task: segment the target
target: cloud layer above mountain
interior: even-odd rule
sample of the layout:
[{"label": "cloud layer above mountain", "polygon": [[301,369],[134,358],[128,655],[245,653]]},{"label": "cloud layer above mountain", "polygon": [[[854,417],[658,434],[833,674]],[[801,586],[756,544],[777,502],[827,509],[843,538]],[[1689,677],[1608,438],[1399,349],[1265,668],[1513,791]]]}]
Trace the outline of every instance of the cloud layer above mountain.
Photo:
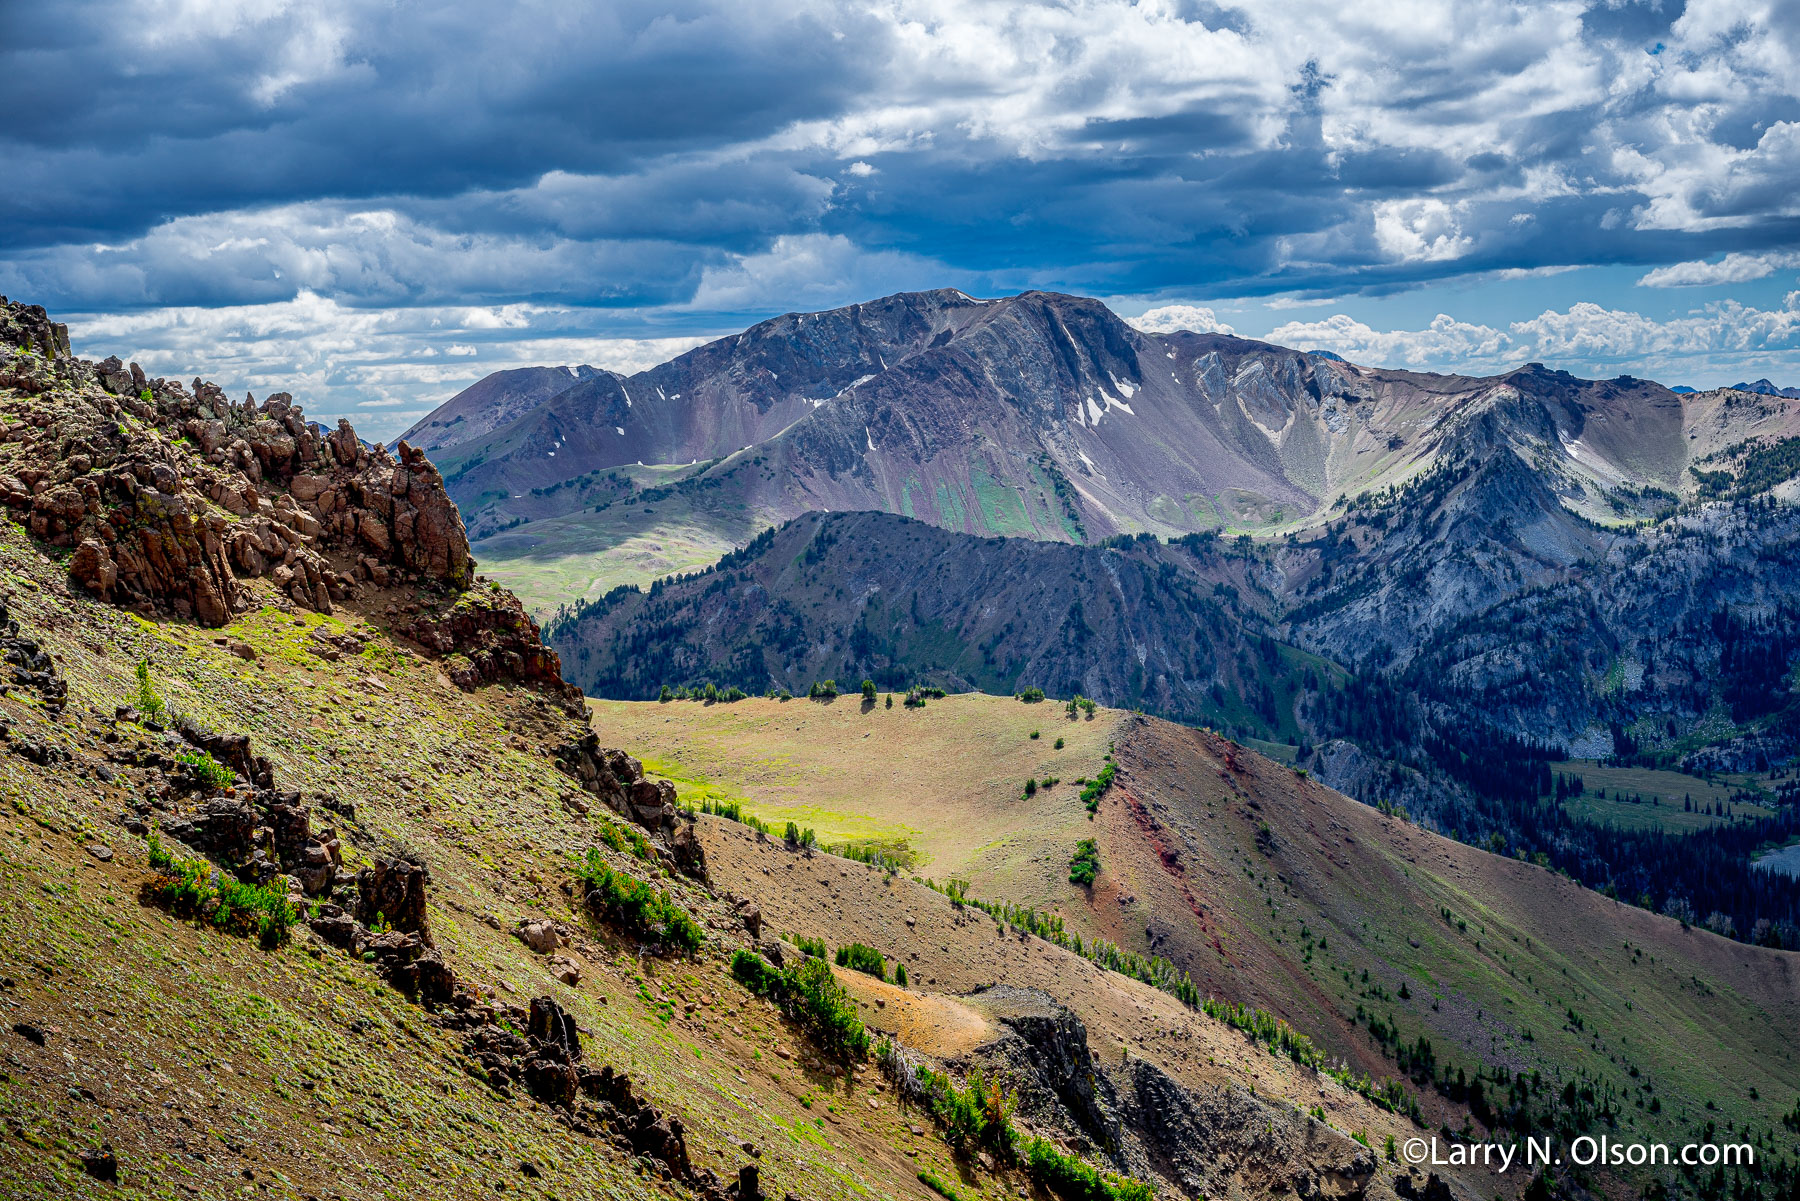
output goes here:
[{"label": "cloud layer above mountain", "polygon": [[[740,326],[746,318],[940,283],[988,293],[1037,286],[1144,300],[1375,295],[1500,272],[1626,266],[1647,292],[1764,280],[1795,269],[1800,241],[1800,20],[1790,5],[1746,0],[1390,3],[1069,0],[1054,5],[935,0],[751,5],[684,0],[414,6],[355,0],[74,0],[49,20],[20,5],[0,7],[0,143],[9,183],[0,193],[0,291],[89,317],[79,331],[138,313],[140,332],[182,327],[182,314],[272,308],[270,317],[331,307],[330,339],[350,336],[365,314],[439,352],[471,343],[446,313],[511,309],[547,339],[574,328],[586,340],[678,338]],[[1522,336],[1462,320],[1415,332],[1411,344],[1503,350]],[[393,401],[338,381],[347,403]],[[1563,324],[1606,324],[1564,305]],[[467,371],[498,366],[482,346]]]}]

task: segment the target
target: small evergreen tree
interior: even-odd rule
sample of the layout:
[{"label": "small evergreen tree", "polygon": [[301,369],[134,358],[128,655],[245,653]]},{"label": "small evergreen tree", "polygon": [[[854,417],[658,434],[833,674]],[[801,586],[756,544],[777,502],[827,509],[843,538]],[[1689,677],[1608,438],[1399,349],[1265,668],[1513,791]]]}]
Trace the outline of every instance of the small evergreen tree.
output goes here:
[{"label": "small evergreen tree", "polygon": [[148,660],[143,658],[136,667],[137,689],[134,704],[141,714],[154,720],[160,718],[166,709],[165,703],[153,685]]}]

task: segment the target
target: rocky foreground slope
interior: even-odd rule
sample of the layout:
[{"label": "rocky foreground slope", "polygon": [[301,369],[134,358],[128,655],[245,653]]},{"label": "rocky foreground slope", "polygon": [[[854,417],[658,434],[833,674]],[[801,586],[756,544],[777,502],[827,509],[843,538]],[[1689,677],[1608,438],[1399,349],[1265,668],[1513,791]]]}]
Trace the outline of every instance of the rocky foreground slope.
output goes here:
[{"label": "rocky foreground slope", "polygon": [[[0,476],[14,520],[0,527],[0,745],[0,1191],[10,1196],[456,1196],[808,1198],[1131,1194],[1127,1172],[1166,1195],[1348,1197],[1511,1191],[1516,1182],[1408,1174],[1368,1149],[1411,1124],[1361,1089],[1246,1040],[1237,1029],[921,885],[680,810],[675,793],[575,717],[577,698],[514,599],[476,578],[460,523],[429,466],[404,445],[395,457],[362,446],[347,427],[319,437],[285,396],[236,406],[203,380],[186,387],[117,363],[80,361],[41,310],[0,305]],[[799,931],[764,917],[781,897],[851,883],[886,897],[924,960],[923,980],[901,990],[826,968],[835,1014],[890,1031],[885,1011],[991,1012],[1021,1040],[1005,1052],[1006,1086],[1036,1099],[1017,1121],[1053,1149],[1037,1167],[952,1145],[912,1066],[945,1065],[959,1081],[971,1065],[940,1045],[871,1058],[822,1039],[815,1011],[749,991],[731,957],[742,951],[799,971],[791,934],[847,942],[853,928],[820,920]],[[984,1002],[950,995],[950,969],[997,945],[1039,964],[1040,994]],[[1090,1030],[1136,1048],[1129,1092],[1083,1084]],[[746,837],[767,873],[727,885],[709,862]],[[1152,1045],[1132,1023],[1150,1013],[1174,1045]]]}]

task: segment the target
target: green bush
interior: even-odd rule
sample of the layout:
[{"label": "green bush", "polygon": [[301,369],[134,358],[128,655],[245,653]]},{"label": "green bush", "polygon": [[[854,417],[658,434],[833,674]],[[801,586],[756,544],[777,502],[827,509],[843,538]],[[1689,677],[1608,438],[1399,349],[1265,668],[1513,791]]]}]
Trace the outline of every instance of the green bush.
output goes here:
[{"label": "green bush", "polygon": [[894,983],[901,988],[906,988],[908,985],[908,972],[903,962],[896,962],[894,977]]},{"label": "green bush", "polygon": [[885,982],[887,978],[884,955],[874,948],[862,943],[852,943],[837,949],[836,965],[850,968],[872,976]]},{"label": "green bush", "polygon": [[836,697],[839,693],[834,679],[827,679],[814,683],[809,690],[808,695],[810,699],[817,699],[828,700]]},{"label": "green bush", "polygon": [[1064,1154],[1048,1140],[1034,1137],[1027,1141],[1023,1149],[1027,1170],[1040,1185],[1067,1201],[1155,1201],[1155,1193],[1149,1185],[1136,1179],[1101,1172],[1078,1158]]},{"label": "green bush", "polygon": [[741,949],[733,954],[732,973],[750,991],[776,1002],[790,1018],[800,1023],[824,1051],[841,1057],[859,1059],[866,1057],[869,1044],[868,1033],[857,1015],[855,1003],[837,982],[830,966],[821,958],[806,957],[792,969],[778,970],[754,953]]},{"label": "green bush", "polygon": [[990,1150],[1003,1162],[1011,1162],[1015,1152],[1015,1136],[1010,1119],[1016,1100],[1005,1095],[997,1080],[986,1079],[978,1067],[969,1073],[967,1089],[959,1089],[947,1075],[921,1065],[916,1070],[927,1108],[943,1129],[944,1140],[959,1154],[969,1154],[979,1150]]},{"label": "green bush", "polygon": [[150,898],[180,916],[202,920],[221,930],[246,936],[254,933],[265,948],[274,948],[289,939],[293,913],[282,890],[244,883],[223,874],[207,861],[180,859],[169,852],[152,833],[148,853],[150,865],[158,874],[146,887]]},{"label": "green bush", "polygon": [[946,1183],[929,1171],[921,1170],[917,1174],[919,1180],[927,1187],[950,1201],[962,1201],[961,1195]]},{"label": "green bush", "polygon": [[603,817],[600,823],[599,839],[616,852],[628,854],[647,862],[655,862],[655,853],[645,836],[635,828],[624,826]]},{"label": "green bush", "polygon": [[705,938],[698,924],[661,889],[612,869],[597,849],[590,849],[576,870],[588,908],[598,916],[636,936],[692,953],[701,946]]},{"label": "green bush", "polygon": [[742,948],[734,952],[731,962],[732,975],[750,991],[760,996],[777,999],[784,989],[785,980],[782,972],[757,953]]},{"label": "green bush", "polygon": [[1116,767],[1109,756],[1097,777],[1086,783],[1080,795],[1080,799],[1086,806],[1091,814],[1097,811],[1100,799],[1114,781]]},{"label": "green bush", "polygon": [[1025,798],[1030,798],[1034,796],[1038,790],[1038,784],[1035,778],[1028,778],[1023,789],[1023,794]]},{"label": "green bush", "polygon": [[868,1035],[856,1012],[855,1002],[836,980],[829,965],[820,959],[808,958],[789,973],[790,992],[796,999],[799,1019],[811,1029],[824,1048],[833,1053],[860,1059],[866,1056],[869,1044]]},{"label": "green bush", "polygon": [[1065,745],[1065,739],[1059,736],[1055,741],[1052,748],[1058,750],[1064,749]]},{"label": "green bush", "polygon": [[1070,882],[1084,887],[1092,885],[1100,869],[1100,863],[1095,839],[1086,839],[1079,842],[1070,863]]},{"label": "green bush", "polygon": [[1045,698],[1045,692],[1040,688],[1034,686],[1025,688],[1016,694],[1019,700],[1026,703],[1042,702]]},{"label": "green bush", "polygon": [[870,679],[864,679],[861,683],[860,689],[863,699],[872,702],[874,701],[877,693],[876,684]]},{"label": "green bush", "polygon": [[208,788],[225,788],[236,782],[237,776],[233,770],[219,762],[207,751],[195,749],[178,752],[175,756],[176,761],[186,769],[186,774],[196,783]]},{"label": "green bush", "polygon": [[792,940],[796,948],[805,956],[822,959],[827,958],[829,952],[826,942],[821,938],[809,938],[805,936],[794,936]]}]

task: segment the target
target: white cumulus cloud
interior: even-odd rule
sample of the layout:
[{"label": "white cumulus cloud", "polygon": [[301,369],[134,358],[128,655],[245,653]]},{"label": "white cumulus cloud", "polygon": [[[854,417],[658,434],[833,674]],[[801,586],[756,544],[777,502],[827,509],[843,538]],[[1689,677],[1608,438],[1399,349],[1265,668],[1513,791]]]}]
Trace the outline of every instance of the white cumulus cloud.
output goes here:
[{"label": "white cumulus cloud", "polygon": [[1700,260],[1678,263],[1655,269],[1645,274],[1636,282],[1641,286],[1662,288],[1727,284],[1751,281],[1767,277],[1776,271],[1800,266],[1800,253],[1790,252],[1746,253],[1732,252],[1715,262]]},{"label": "white cumulus cloud", "polygon": [[1271,331],[1266,340],[1296,348],[1330,350],[1350,360],[1371,365],[1429,367],[1445,365],[1466,366],[1494,362],[1512,345],[1508,334],[1484,325],[1461,322],[1445,314],[1438,314],[1425,329],[1381,331],[1341,313],[1317,322],[1289,322]]},{"label": "white cumulus cloud", "polygon": [[1127,323],[1147,333],[1169,333],[1184,330],[1199,333],[1219,333],[1229,335],[1236,333],[1232,327],[1218,320],[1213,308],[1188,304],[1170,304],[1149,309],[1139,316],[1126,319]]}]

